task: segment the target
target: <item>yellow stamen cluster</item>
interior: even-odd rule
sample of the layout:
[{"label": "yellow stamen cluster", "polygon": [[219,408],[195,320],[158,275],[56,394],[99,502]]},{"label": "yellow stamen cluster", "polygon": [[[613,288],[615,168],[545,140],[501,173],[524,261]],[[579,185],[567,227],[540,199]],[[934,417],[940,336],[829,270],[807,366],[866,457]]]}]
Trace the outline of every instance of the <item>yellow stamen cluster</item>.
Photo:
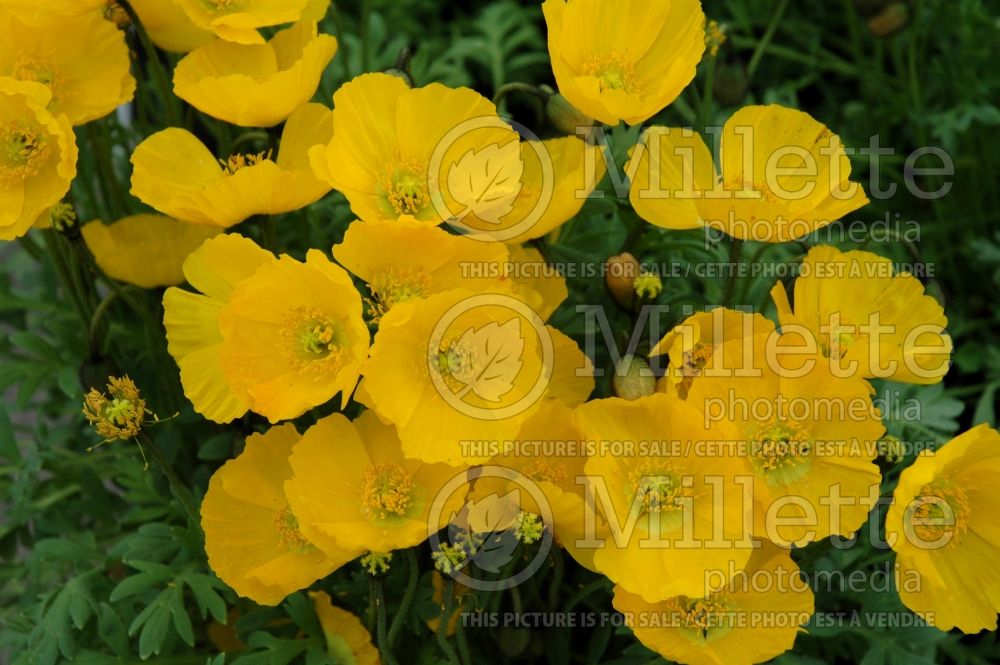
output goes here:
[{"label": "yellow stamen cluster", "polygon": [[274,527],[278,534],[281,547],[287,551],[296,552],[305,552],[312,551],[315,547],[300,533],[297,519],[293,513],[290,506],[286,506],[275,513],[274,522]]},{"label": "yellow stamen cluster", "polygon": [[768,480],[781,484],[786,484],[802,477],[809,467],[810,444],[808,435],[798,423],[776,420],[756,429],[749,434],[751,442],[751,460],[756,471],[767,476]]},{"label": "yellow stamen cluster", "polygon": [[670,609],[676,616],[678,627],[688,632],[692,632],[691,638],[698,641],[715,639],[730,629],[732,624],[728,619],[732,611],[730,602],[720,594],[714,594],[706,598],[693,599],[683,596],[674,598],[669,600]]},{"label": "yellow stamen cluster", "polygon": [[655,299],[662,291],[663,286],[661,278],[653,273],[645,272],[634,279],[633,286],[635,293],[640,299],[649,300]]},{"label": "yellow stamen cluster", "polygon": [[631,495],[640,499],[644,510],[650,512],[674,511],[684,508],[695,495],[692,487],[685,486],[671,473],[667,473],[644,466],[629,473],[629,485],[632,489]]},{"label": "yellow stamen cluster", "polygon": [[229,156],[227,160],[220,159],[219,162],[223,169],[225,175],[233,175],[241,169],[257,165],[271,159],[271,151],[267,150],[254,154],[238,154]]},{"label": "yellow stamen cluster", "polygon": [[923,485],[919,496],[914,498],[915,502],[910,520],[913,531],[922,541],[929,543],[940,542],[949,537],[947,545],[961,540],[967,529],[967,517],[969,513],[970,505],[967,495],[963,489],[949,483],[937,482]]},{"label": "yellow stamen cluster", "polygon": [[394,305],[427,295],[431,281],[430,275],[419,269],[406,269],[388,268],[375,275],[368,285],[374,298],[368,301],[368,307],[374,323],[378,323],[382,316],[390,310]]},{"label": "yellow stamen cluster", "polygon": [[100,436],[107,440],[125,440],[133,438],[140,433],[147,412],[145,401],[141,398],[138,388],[132,380],[125,376],[123,377],[110,377],[107,387],[108,395],[96,389],[92,389],[85,397],[83,412],[85,416]]},{"label": "yellow stamen cluster", "polygon": [[625,61],[622,55],[616,51],[611,51],[603,54],[591,56],[585,64],[583,68],[586,73],[598,78],[601,91],[612,90],[621,90],[630,94],[641,88],[641,82],[635,71],[634,64]]},{"label": "yellow stamen cluster", "polygon": [[376,552],[370,551],[363,555],[359,561],[363,568],[371,575],[383,575],[389,572],[392,556],[392,552]]},{"label": "yellow stamen cluster", "polygon": [[21,183],[38,173],[51,156],[51,148],[45,137],[35,128],[13,119],[0,128],[0,182],[10,185]]},{"label": "yellow stamen cluster", "polygon": [[13,77],[19,80],[39,83],[47,86],[52,94],[53,100],[58,100],[65,81],[65,77],[62,71],[51,63],[50,59],[37,54],[23,53],[17,57],[13,67]]},{"label": "yellow stamen cluster", "polygon": [[706,27],[706,36],[705,34],[706,45],[710,56],[713,57],[717,56],[720,48],[727,40],[726,27],[714,19],[709,21]]},{"label": "yellow stamen cluster", "polygon": [[299,371],[320,372],[327,371],[339,363],[341,352],[336,326],[325,313],[316,308],[296,307],[288,313],[286,323],[280,332],[286,343],[283,357]]},{"label": "yellow stamen cluster", "polygon": [[404,515],[409,505],[413,486],[412,478],[396,463],[380,463],[368,467],[365,472],[362,491],[362,501],[369,511],[370,515],[377,519],[385,519],[390,516],[399,516]]},{"label": "yellow stamen cluster", "polygon": [[203,2],[209,11],[216,12],[230,12],[236,9],[242,0],[203,0]]},{"label": "yellow stamen cluster", "polygon": [[567,479],[567,474],[565,469],[552,464],[546,458],[534,458],[523,468],[523,473],[533,481],[538,482],[550,482],[557,485],[562,485]]},{"label": "yellow stamen cluster", "polygon": [[74,227],[78,220],[76,212],[74,208],[71,204],[64,202],[60,202],[51,208],[48,213],[52,227],[61,232]]},{"label": "yellow stamen cluster", "polygon": [[128,26],[131,21],[128,14],[121,4],[114,0],[108,0],[104,9],[104,18],[114,23],[120,28],[124,28]]},{"label": "yellow stamen cluster", "polygon": [[545,526],[541,517],[538,514],[522,511],[516,516],[514,531],[515,536],[518,540],[527,544],[532,544],[540,540],[543,534]]},{"label": "yellow stamen cluster", "polygon": [[385,198],[391,208],[398,215],[417,215],[429,204],[430,200],[427,183],[427,170],[425,165],[411,161],[404,161],[390,168],[382,179],[381,186],[385,193]]}]

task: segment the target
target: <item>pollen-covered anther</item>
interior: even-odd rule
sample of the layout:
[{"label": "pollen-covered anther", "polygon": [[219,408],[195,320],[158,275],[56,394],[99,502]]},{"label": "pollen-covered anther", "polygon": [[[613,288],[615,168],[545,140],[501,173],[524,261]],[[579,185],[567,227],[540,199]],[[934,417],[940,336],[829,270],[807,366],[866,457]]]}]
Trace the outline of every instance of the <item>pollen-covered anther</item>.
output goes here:
[{"label": "pollen-covered anther", "polygon": [[910,521],[914,534],[924,542],[935,543],[948,539],[949,543],[960,541],[967,530],[967,520],[970,505],[967,495],[963,489],[952,484],[939,482],[924,485],[919,496],[915,497]]},{"label": "pollen-covered anther", "polygon": [[298,520],[293,513],[290,506],[285,506],[275,513],[274,522],[274,527],[277,532],[281,546],[287,551],[298,552],[311,551],[314,546],[303,536],[299,530]]},{"label": "pollen-covered anther", "polygon": [[391,207],[397,215],[418,215],[430,202],[427,181],[427,167],[420,163],[407,160],[394,165],[387,170],[381,181],[381,186],[385,193],[385,197]]},{"label": "pollen-covered anther", "polygon": [[376,324],[394,305],[414,299],[426,296],[430,288],[431,280],[430,275],[418,269],[402,269],[390,268],[375,275],[368,286],[372,293],[373,299],[368,301],[369,309]]},{"label": "pollen-covered anther", "polygon": [[693,488],[682,483],[672,473],[658,473],[650,469],[644,469],[633,472],[630,479],[634,494],[641,502],[643,508],[650,512],[673,511],[684,508],[694,496]]},{"label": "pollen-covered anther", "polygon": [[284,352],[286,360],[300,371],[318,371],[339,360],[341,350],[338,338],[338,326],[323,312],[317,308],[298,307],[291,310],[280,333],[287,343]]},{"label": "pollen-covered anther", "polygon": [[390,516],[399,516],[404,514],[409,506],[413,484],[412,480],[402,467],[395,463],[387,462],[372,465],[366,469],[363,482],[362,499],[365,506],[377,519],[384,519]]},{"label": "pollen-covered anther", "polygon": [[45,137],[35,128],[17,121],[10,121],[0,128],[0,182],[11,185],[21,183],[38,173],[51,156],[51,148]]},{"label": "pollen-covered anther", "polygon": [[629,62],[617,51],[611,51],[603,54],[591,56],[585,64],[583,69],[587,73],[597,78],[600,86],[601,91],[612,90],[621,90],[627,93],[631,93],[641,88],[641,81],[636,73],[634,64]]},{"label": "pollen-covered anther", "polygon": [[242,169],[262,163],[271,159],[271,151],[267,150],[253,154],[237,154],[229,156],[226,160],[219,159],[219,163],[223,168],[225,175],[233,175]]}]

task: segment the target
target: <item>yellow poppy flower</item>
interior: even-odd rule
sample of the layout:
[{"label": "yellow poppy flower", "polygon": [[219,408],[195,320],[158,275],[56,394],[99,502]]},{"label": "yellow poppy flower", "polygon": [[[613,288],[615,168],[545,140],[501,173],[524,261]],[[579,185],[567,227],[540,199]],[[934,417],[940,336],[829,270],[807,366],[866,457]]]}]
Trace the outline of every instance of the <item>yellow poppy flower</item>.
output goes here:
[{"label": "yellow poppy flower", "polygon": [[239,594],[265,605],[277,605],[290,593],[306,587],[357,556],[355,552],[325,552],[318,549],[303,536],[283,492],[283,484],[292,474],[287,458],[300,437],[292,424],[288,424],[248,437],[244,452],[225,464],[213,474],[201,508],[202,526],[205,533],[205,546],[210,566],[216,574]]},{"label": "yellow poppy flower", "polygon": [[872,387],[861,378],[836,376],[820,356],[800,354],[798,346],[788,362],[782,348],[787,340],[778,337],[773,347],[766,336],[757,335],[724,343],[713,352],[713,361],[690,386],[686,402],[695,404],[707,422],[728,422],[735,427],[728,451],[746,458],[752,472],[754,497],[757,504],[755,534],[783,546],[801,545],[836,534],[847,538],[864,523],[877,496],[881,476],[874,460],[878,453],[877,444],[885,432],[880,413],[871,400]]},{"label": "yellow poppy flower", "polygon": [[[337,49],[337,39],[331,36],[319,34],[316,23],[302,22],[279,32],[265,44],[239,44],[217,39],[189,53],[176,66],[173,79],[175,93],[200,111],[229,123],[246,127],[271,127],[283,121],[297,108],[311,99],[315,93],[323,71],[332,59]],[[321,141],[329,139],[327,134]]]},{"label": "yellow poppy flower", "polygon": [[210,239],[189,255],[183,265],[183,272],[188,281],[200,294],[173,287],[166,290],[163,300],[165,326],[169,352],[179,367],[182,386],[195,411],[215,422],[226,423],[242,416],[249,410],[249,400],[236,395],[222,371],[220,357],[223,339],[219,324],[219,316],[237,284],[248,278],[262,265],[275,261],[275,257],[249,240],[234,233]]},{"label": "yellow poppy flower", "polygon": [[380,659],[378,651],[372,643],[371,636],[357,616],[333,605],[329,594],[323,591],[316,591],[309,594],[326,641],[328,654],[334,663],[350,663],[354,665],[379,665]]},{"label": "yellow poppy flower", "polygon": [[592,365],[571,339],[543,323],[541,318],[510,292],[476,292],[458,289],[398,304],[384,316],[363,371],[364,379],[356,397],[398,428],[405,455],[431,463],[443,462],[455,465],[485,462],[492,454],[466,450],[468,441],[509,440],[546,397],[556,398],[572,405],[586,400],[593,388]]},{"label": "yellow poppy flower", "polygon": [[480,240],[519,243],[545,236],[576,215],[605,174],[606,168],[601,147],[584,141],[576,137],[569,136],[539,141],[525,141],[520,144],[520,157],[523,167],[516,196],[513,200],[510,211],[497,217],[484,220],[472,215],[451,223],[463,232]]},{"label": "yellow poppy flower", "polygon": [[718,168],[713,163],[712,154],[700,136],[684,128],[649,127],[632,153],[639,158],[630,190],[630,200],[637,213],[648,222],[666,229],[688,229],[707,225],[740,239],[767,242],[785,242],[800,238],[864,206],[868,200],[860,184],[850,181],[851,165],[838,136],[804,112],[775,105],[745,107],[733,114],[723,127]]},{"label": "yellow poppy flower", "polygon": [[864,251],[843,252],[829,245],[811,248],[804,260],[794,286],[794,311],[790,305],[784,287],[779,283],[771,290],[783,332],[796,333],[813,339],[817,347],[839,371],[868,378],[874,377],[919,384],[938,383],[948,371],[953,340],[944,332],[948,322],[942,307],[934,298],[926,294],[920,280],[907,273],[895,274],[893,264],[889,259]]},{"label": "yellow poppy flower", "polygon": [[197,27],[175,0],[131,0],[131,4],[152,41],[159,47],[170,52],[186,53],[211,41],[214,37],[213,32]]},{"label": "yellow poppy flower", "polygon": [[37,26],[69,18],[78,18],[91,14],[102,14],[108,0],[46,0],[42,3],[38,0],[0,0],[0,9],[13,16],[18,20],[32,26]]},{"label": "yellow poppy flower", "polygon": [[185,281],[182,265],[189,254],[199,247],[204,241],[221,233],[221,229],[204,225],[189,224],[156,214],[141,214],[124,218],[108,225],[96,219],[81,228],[82,236],[100,268],[110,277],[145,288],[179,285]]},{"label": "yellow poppy flower", "polygon": [[518,297],[522,298],[542,319],[547,321],[560,305],[565,301],[569,294],[565,279],[555,266],[548,263],[537,248],[527,245],[510,245],[509,250],[509,261],[507,271],[510,287]]},{"label": "yellow poppy flower", "polygon": [[[324,548],[386,552],[418,545],[428,538],[429,519],[432,505],[447,482],[465,470],[441,464],[428,464],[404,457],[399,439],[394,426],[383,423],[373,411],[365,411],[353,423],[340,414],[334,414],[321,420],[307,431],[289,459],[294,473],[284,488],[303,531],[311,541]],[[441,515],[443,527],[451,513],[442,508]]]},{"label": "yellow poppy flower", "polygon": [[131,99],[135,89],[135,81],[130,72],[131,63],[123,32],[96,12],[35,26],[23,23],[7,13],[0,12],[0,42],[5,45],[0,51],[0,75],[43,84],[51,91],[50,111],[56,115],[65,114],[75,126],[104,116]]},{"label": "yellow poppy flower", "polygon": [[576,543],[578,548],[592,548],[594,566],[621,587],[652,603],[678,595],[705,596],[706,576],[713,571],[742,568],[752,553],[748,525],[753,505],[748,488],[736,480],[749,472],[745,461],[737,456],[705,454],[707,443],[727,439],[728,423],[708,425],[691,403],[658,393],[635,400],[614,398],[591,401],[575,409],[582,430],[595,447],[585,466],[598,511],[612,532],[601,544]]},{"label": "yellow poppy flower", "polygon": [[657,603],[649,603],[617,586],[614,592],[613,605],[623,615],[639,641],[668,660],[686,665],[750,665],[767,661],[791,649],[801,626],[809,620],[814,610],[814,595],[788,552],[768,544],[753,552],[745,570],[739,572],[726,586],[702,597],[676,596]]},{"label": "yellow poppy flower", "polygon": [[410,88],[402,78],[383,73],[363,74],[339,88],[333,96],[335,133],[327,145],[311,149],[310,159],[317,176],[346,196],[356,217],[369,221],[410,215],[420,221],[438,224],[451,214],[465,212],[485,215],[496,207],[510,206],[517,193],[516,185],[520,167],[518,135],[497,116],[493,103],[468,88],[451,89],[436,83],[420,88]]},{"label": "yellow poppy flower", "polygon": [[341,243],[333,247],[334,258],[349,271],[366,282],[372,296],[368,309],[377,320],[398,303],[461,287],[477,290],[499,285],[506,267],[507,251],[501,244],[480,242],[447,233],[442,229],[419,222],[408,215],[396,221],[367,222],[355,221],[348,228]]},{"label": "yellow poppy flower", "polygon": [[214,32],[218,37],[231,42],[246,44],[259,44],[265,41],[257,29],[299,21],[312,0],[175,0],[197,27]]},{"label": "yellow poppy flower", "polygon": [[650,2],[646,0],[627,0],[610,4],[601,0],[546,0],[542,6],[548,30],[548,48],[559,92],[577,109],[606,124],[617,125],[622,119],[630,125],[641,123],[674,101],[691,81],[705,49],[705,19],[699,0],[674,0],[670,2]]},{"label": "yellow poppy flower", "polygon": [[231,156],[226,160],[218,160],[194,135],[183,129],[169,128],[152,135],[137,147],[131,157],[133,168],[131,193],[153,208],[176,219],[228,228],[256,214],[278,214],[302,208],[321,198],[330,188],[315,178],[306,161],[309,148],[328,139],[332,132],[331,113],[320,104],[305,104],[292,113],[283,130],[277,158],[273,160],[269,151],[256,154]]},{"label": "yellow poppy flower", "polygon": [[362,301],[347,272],[331,262],[319,250],[310,250],[304,263],[283,254],[278,260],[261,266],[253,275],[236,285],[228,302],[218,315],[223,339],[219,356],[221,368],[229,384],[251,410],[268,418],[272,423],[296,417],[341,393],[341,406],[346,405],[358,380],[362,363],[367,355],[371,335],[362,317]]},{"label": "yellow poppy flower", "polygon": [[77,150],[73,130],[65,115],[55,116],[46,109],[51,97],[49,90],[43,85],[0,76],[0,240],[13,240],[25,234],[43,212],[60,201],[67,192],[76,173]]},{"label": "yellow poppy flower", "polygon": [[965,633],[996,630],[1000,601],[1000,531],[996,519],[1000,505],[996,489],[1000,476],[1000,433],[984,423],[953,439],[935,452],[923,452],[913,464],[902,472],[886,517],[886,538],[897,554],[897,586],[903,603],[941,631],[956,628]]},{"label": "yellow poppy flower", "polygon": [[666,354],[670,361],[663,377],[657,381],[657,391],[675,394],[682,399],[686,398],[690,386],[711,362],[714,351],[726,342],[759,335],[766,337],[775,334],[775,325],[758,313],[750,313],[718,307],[710,311],[699,312],[687,318],[676,326],[655,345],[648,354],[650,358]]}]

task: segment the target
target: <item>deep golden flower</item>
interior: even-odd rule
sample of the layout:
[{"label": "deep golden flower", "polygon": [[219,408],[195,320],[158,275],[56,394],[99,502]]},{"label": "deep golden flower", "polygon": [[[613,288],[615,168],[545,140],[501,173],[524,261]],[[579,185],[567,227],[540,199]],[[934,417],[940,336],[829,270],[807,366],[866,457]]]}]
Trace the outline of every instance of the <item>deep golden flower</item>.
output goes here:
[{"label": "deep golden flower", "polygon": [[330,111],[320,104],[306,104],[295,110],[285,125],[276,159],[268,152],[234,155],[220,161],[190,132],[177,128],[170,128],[154,134],[141,143],[132,154],[132,194],[164,214],[181,220],[227,228],[257,214],[278,214],[298,209],[318,200],[329,190],[328,186],[316,179],[308,165],[307,155],[310,148],[327,140],[333,131]]},{"label": "deep golden flower", "polygon": [[300,21],[306,11],[316,11],[309,6],[316,5],[316,0],[174,0],[196,26],[204,30],[212,31],[219,37],[228,41],[244,44],[259,44],[265,41],[257,29]]},{"label": "deep golden flower", "polygon": [[140,214],[127,217],[107,225],[97,219],[81,227],[82,235],[98,265],[109,277],[145,288],[179,285],[185,281],[182,266],[187,256],[206,240],[219,234],[223,230],[211,226],[181,222],[165,216],[150,214]]},{"label": "deep golden flower", "polygon": [[77,150],[73,130],[65,115],[54,115],[46,109],[51,97],[50,91],[42,84],[22,81],[0,76],[0,240],[12,240],[24,235],[43,212],[60,201],[67,192],[76,173]]},{"label": "deep golden flower", "polygon": [[785,242],[802,237],[837,220],[869,202],[860,184],[850,181],[851,165],[838,136],[806,113],[777,105],[745,107],[731,116],[722,129],[719,163],[714,165],[711,152],[699,135],[684,128],[650,127],[631,154],[639,160],[630,189],[630,201],[641,218],[661,228],[684,229],[708,226],[740,239],[767,242]]},{"label": "deep golden flower", "polygon": [[129,0],[152,41],[159,47],[167,51],[186,53],[211,41],[214,37],[213,32],[196,26],[175,0]]},{"label": "deep golden flower", "polygon": [[[319,34],[315,23],[301,22],[278,33],[265,44],[239,44],[217,39],[191,52],[180,61],[174,70],[174,92],[202,112],[232,124],[248,127],[271,127],[283,121],[297,108],[312,98],[319,83],[322,73],[336,52],[337,40],[332,36]],[[317,143],[327,141],[329,135],[317,137]]]},{"label": "deep golden flower", "polygon": [[603,123],[616,126],[622,119],[632,126],[641,123],[674,101],[694,77],[696,68],[705,50],[705,19],[699,0],[674,0],[670,2],[652,2],[648,0],[628,0],[612,3],[601,0],[545,0],[543,10],[548,30],[548,48],[559,92],[578,109]]},{"label": "deep golden flower", "polygon": [[55,115],[65,114],[75,126],[104,116],[131,99],[135,89],[135,81],[130,72],[131,63],[124,35],[115,25],[96,12],[35,26],[20,22],[10,14],[0,12],[0,41],[4,46],[0,51],[0,75],[45,85],[52,94],[47,108]]}]

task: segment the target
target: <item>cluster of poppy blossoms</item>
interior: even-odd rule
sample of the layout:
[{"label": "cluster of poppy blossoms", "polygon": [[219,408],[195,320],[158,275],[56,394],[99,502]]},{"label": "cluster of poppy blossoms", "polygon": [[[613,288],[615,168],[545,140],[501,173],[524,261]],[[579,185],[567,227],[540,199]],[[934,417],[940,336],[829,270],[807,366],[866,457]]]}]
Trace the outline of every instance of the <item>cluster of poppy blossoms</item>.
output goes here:
[{"label": "cluster of poppy blossoms", "polygon": [[[544,530],[579,563],[614,582],[614,602],[642,644],[681,663],[756,663],[787,651],[814,610],[813,591],[804,583],[758,588],[747,579],[800,577],[791,550],[832,537],[850,537],[871,519],[880,494],[887,436],[871,379],[933,385],[948,372],[952,347],[943,310],[916,279],[875,254],[816,245],[807,251],[791,292],[778,282],[772,292],[778,323],[758,313],[718,306],[677,323],[648,353],[666,369],[655,377],[645,359],[604,370],[631,373],[610,398],[593,399],[595,367],[576,342],[548,322],[569,295],[566,280],[554,272],[515,269],[546,264],[545,243],[576,215],[610,170],[591,129],[596,125],[642,124],[677,99],[706,55],[706,20],[698,0],[545,0],[542,6],[561,113],[562,135],[541,139],[514,129],[489,99],[468,88],[415,84],[398,71],[362,73],[321,103],[312,101],[339,44],[318,29],[329,0],[131,0],[0,0],[0,239],[14,240],[38,226],[58,224],[78,163],[74,128],[130,102],[136,87],[122,27],[132,22],[161,49],[184,54],[173,70],[173,94],[205,117],[258,132],[223,155],[181,125],[145,136],[131,151],[131,193],[152,211],[112,221],[90,220],[80,234],[100,270],[112,279],[163,292],[163,326],[188,401],[206,420],[226,424],[256,413],[271,425],[214,473],[199,509],[209,565],[238,594],[271,606],[358,558],[383,562],[392,552],[420,545],[459,516],[472,544],[481,526],[468,507],[509,490],[506,481],[473,482],[482,465],[508,467],[542,491],[499,524],[529,548]],[[711,226],[734,239],[778,243],[800,239],[868,203],[836,134],[802,111],[769,104],[742,108],[722,127],[717,153],[692,129],[648,126],[629,153],[627,205],[657,233]],[[990,489],[1000,477],[1000,433],[981,424],[903,469],[885,520],[903,603],[941,630],[995,630],[1000,601],[1000,498]],[[333,191],[344,195],[355,218],[336,244],[292,257],[248,237],[271,217],[306,208]],[[106,438],[133,438],[142,427],[147,408],[131,381],[116,380],[110,397],[92,392],[85,412]],[[378,655],[358,619],[315,590],[311,595],[330,645],[350,662],[378,662]],[[612,293],[631,307],[656,300],[660,279],[645,275]],[[568,454],[517,454],[467,443],[562,441]],[[475,553],[455,547],[433,553],[443,573],[459,571]],[[302,432],[291,422],[320,408],[323,414]],[[462,478],[464,491],[447,495],[454,478]]]}]

